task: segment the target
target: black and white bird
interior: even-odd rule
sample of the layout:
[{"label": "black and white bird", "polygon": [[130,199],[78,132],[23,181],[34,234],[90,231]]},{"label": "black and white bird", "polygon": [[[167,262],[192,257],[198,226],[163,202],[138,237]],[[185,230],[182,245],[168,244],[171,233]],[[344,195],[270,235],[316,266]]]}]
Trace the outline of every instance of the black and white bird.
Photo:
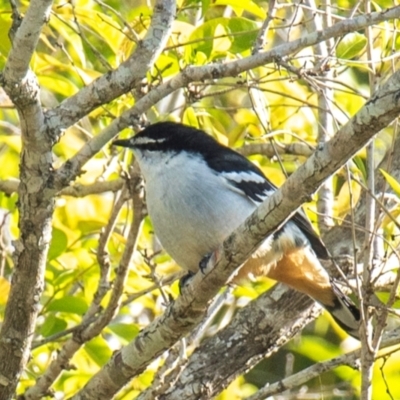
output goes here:
[{"label": "black and white bird", "polygon": [[[145,181],[147,208],[156,234],[162,245],[179,266],[192,272],[197,272],[202,259],[216,249],[255,209],[276,188],[264,175],[260,169],[242,155],[220,144],[205,132],[182,124],[170,122],[160,122],[146,128],[135,136],[125,140],[115,140],[113,144],[131,149],[136,157]],[[241,269],[256,276],[263,275],[284,283],[308,295],[328,310],[340,326],[354,337],[358,337],[360,314],[358,309],[346,295],[337,287],[319,261],[329,257],[327,250],[303,211],[299,211],[280,229],[264,241],[260,247]]]}]

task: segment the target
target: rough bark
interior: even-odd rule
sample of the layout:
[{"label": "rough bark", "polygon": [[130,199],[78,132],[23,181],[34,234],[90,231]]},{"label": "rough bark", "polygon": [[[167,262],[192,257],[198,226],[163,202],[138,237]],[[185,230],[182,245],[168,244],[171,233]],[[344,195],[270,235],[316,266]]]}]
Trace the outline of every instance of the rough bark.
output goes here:
[{"label": "rough bark", "polygon": [[381,129],[391,123],[400,112],[400,72],[396,72],[388,81],[343,128],[339,130],[333,139],[315,152],[286,182],[281,189],[269,197],[216,251],[217,259],[212,258],[213,268],[207,268],[204,274],[199,273],[193,278],[193,282],[173,304],[169,306],[163,315],[145,328],[134,341],[113,356],[110,362],[91,379],[85,387],[72,398],[76,400],[81,399],[85,400],[111,397],[133,377],[143,371],[150,362],[188,333],[199,322],[206,312],[208,302],[215,296],[219,289],[231,276],[237,267],[243,263],[266,237],[278,229],[307,198],[312,193],[316,191],[325,178],[331,175],[362,147]]},{"label": "rough bark", "polygon": [[52,159],[51,150],[52,144],[42,129],[44,119],[38,96],[39,88],[35,76],[29,68],[30,57],[36,46],[42,26],[48,17],[52,1],[33,1],[13,39],[13,47],[10,53],[0,82],[17,108],[21,123],[21,130],[23,145],[20,164],[19,207],[19,228],[21,233],[14,252],[15,267],[11,288],[0,333],[0,400],[6,400],[12,397],[29,357],[30,346],[34,331],[43,285],[47,253],[51,236],[51,221],[54,205],[54,191],[52,187]]}]

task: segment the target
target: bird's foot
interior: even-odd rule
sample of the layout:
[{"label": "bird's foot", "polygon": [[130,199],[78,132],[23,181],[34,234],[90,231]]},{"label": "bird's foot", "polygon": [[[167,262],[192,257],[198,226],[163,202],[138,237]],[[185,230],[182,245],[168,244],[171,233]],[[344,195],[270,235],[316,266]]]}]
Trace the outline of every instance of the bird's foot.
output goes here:
[{"label": "bird's foot", "polygon": [[181,295],[182,293],[183,288],[190,284],[191,281],[195,275],[196,274],[190,271],[188,273],[181,278],[179,280],[179,291]]},{"label": "bird's foot", "polygon": [[214,251],[209,253],[205,255],[202,259],[199,264],[199,268],[202,273],[205,274],[208,266],[210,265],[213,266],[215,265],[218,259],[218,254],[219,254],[217,250]]}]

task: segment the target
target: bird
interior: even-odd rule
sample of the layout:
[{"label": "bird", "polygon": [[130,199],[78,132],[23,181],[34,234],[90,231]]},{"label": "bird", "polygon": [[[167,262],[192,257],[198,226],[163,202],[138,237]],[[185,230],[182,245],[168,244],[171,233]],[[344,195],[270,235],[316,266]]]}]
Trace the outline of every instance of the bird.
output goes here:
[{"label": "bird", "polygon": [[[111,144],[132,150],[137,161],[145,183],[147,209],[156,235],[164,249],[180,267],[191,273],[196,273],[204,257],[214,252],[218,247],[257,207],[260,203],[277,189],[257,166],[241,154],[222,144],[202,130],[178,122],[165,121],[152,124],[128,139],[117,139]],[[263,241],[261,245],[241,268],[240,275],[266,276],[291,287],[311,297],[330,313],[341,328],[354,338],[359,338],[360,310],[329,275],[322,265],[319,259],[330,259],[329,252],[304,212],[301,208],[279,229]]]}]

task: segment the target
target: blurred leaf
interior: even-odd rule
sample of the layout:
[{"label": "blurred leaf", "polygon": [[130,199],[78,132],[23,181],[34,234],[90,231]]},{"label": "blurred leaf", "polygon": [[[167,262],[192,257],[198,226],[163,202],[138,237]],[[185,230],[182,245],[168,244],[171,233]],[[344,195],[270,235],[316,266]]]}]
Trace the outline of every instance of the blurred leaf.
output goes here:
[{"label": "blurred leaf", "polygon": [[350,60],[357,56],[363,51],[366,46],[367,42],[365,35],[356,32],[352,32],[344,36],[341,40],[339,44],[336,49],[336,55],[338,58]]},{"label": "blurred leaf", "polygon": [[68,240],[67,236],[62,230],[55,228],[53,228],[52,235],[52,239],[51,241],[48,255],[48,259],[51,260],[56,258],[63,253],[66,249],[68,244]]},{"label": "blurred leaf", "polygon": [[103,338],[98,336],[93,339],[85,344],[84,348],[87,353],[93,360],[97,365],[101,367],[111,358],[112,352],[107,343]]},{"label": "blurred leaf", "polygon": [[[390,295],[390,293],[384,292],[377,292],[373,293],[385,304],[389,301]],[[392,306],[391,307],[398,309],[400,308],[400,300],[396,300]],[[399,291],[398,292],[399,294]]]},{"label": "blurred leaf", "polygon": [[[80,19],[84,23],[92,30],[94,34],[98,34],[102,41],[102,46],[99,50],[103,51],[105,43],[112,51],[116,55],[122,42],[126,38],[122,31],[121,26],[119,26],[118,21],[112,17],[106,14],[98,11],[94,13],[92,9],[85,7],[81,7],[78,11]],[[84,51],[83,54],[84,57]]]},{"label": "blurred leaf", "polygon": [[[342,217],[349,211],[351,206],[352,206],[351,201],[353,202],[353,206],[356,204],[361,194],[362,190],[361,186],[356,182],[353,179],[350,184],[350,189],[348,184],[346,181],[341,187],[335,203],[335,210],[338,216]],[[351,189],[351,194],[349,193]]]},{"label": "blurred leaf", "polygon": [[187,0],[182,2],[186,4],[185,5],[186,7],[190,5],[195,6],[199,4],[201,5],[202,15],[203,16],[207,11],[210,6],[210,0]]},{"label": "blurred leaf", "polygon": [[112,332],[126,340],[128,342],[132,340],[137,336],[140,331],[140,330],[138,326],[134,324],[118,323],[113,323],[108,326],[108,327]]},{"label": "blurred leaf", "polygon": [[250,0],[216,0],[214,4],[215,6],[222,5],[227,5],[232,7],[239,16],[244,11],[245,11],[253,14],[261,19],[265,19],[266,17],[266,13],[263,8],[259,7],[256,3]]},{"label": "blurred leaf", "polygon": [[19,170],[19,165],[18,158],[15,153],[14,151],[4,151],[4,154],[2,154],[1,159],[1,164],[2,166],[6,166],[6,168],[0,168],[0,178],[5,179],[15,178],[18,174]]},{"label": "blurred leaf", "polygon": [[323,361],[336,357],[340,354],[340,349],[325,339],[312,336],[303,336],[300,345],[296,347],[296,352],[297,352],[311,359],[316,362]]},{"label": "blurred leaf", "polygon": [[364,181],[365,182],[367,182],[367,172],[365,164],[365,160],[364,158],[357,155],[352,160],[357,167],[361,174]]},{"label": "blurred leaf", "polygon": [[21,137],[16,135],[11,136],[9,135],[0,135],[0,143],[3,143],[7,145],[11,149],[18,153],[20,153],[21,149]]},{"label": "blurred leaf", "polygon": [[157,72],[157,73],[162,74],[163,78],[173,75],[179,72],[179,66],[178,59],[175,57],[168,55],[169,56],[161,54],[155,65]]},{"label": "blurred leaf", "polygon": [[55,287],[60,286],[65,286],[70,284],[75,281],[76,281],[76,272],[73,268],[60,272],[59,270],[55,275],[55,278],[53,278],[52,283]]},{"label": "blurred leaf", "polygon": [[8,298],[9,293],[10,289],[10,284],[4,277],[0,276],[0,305],[5,305]]},{"label": "blurred leaf", "polygon": [[258,30],[259,26],[255,22],[245,18],[230,18],[229,20],[228,27],[231,33],[235,35],[233,38],[233,42],[229,52],[235,53],[238,52],[240,53],[245,51],[252,47],[256,38],[258,34]]},{"label": "blurred leaf", "polygon": [[40,332],[40,334],[44,337],[48,337],[54,334],[62,331],[66,329],[68,325],[66,321],[63,319],[56,317],[52,312],[51,314],[47,314],[45,317],[45,321],[41,327]]},{"label": "blurred leaf", "polygon": [[112,205],[112,201],[109,197],[97,195],[90,195],[83,198],[69,198],[64,207],[58,209],[59,215],[64,218],[64,223],[72,229],[76,229],[78,227],[82,233],[87,234],[99,231],[108,221]]},{"label": "blurred leaf", "polygon": [[380,171],[384,177],[395,193],[400,199],[400,183],[393,177],[388,173],[382,169],[380,169]]},{"label": "blurred leaf", "polygon": [[78,227],[81,231],[85,233],[98,232],[104,227],[104,223],[102,221],[90,220],[86,220],[88,221],[83,221],[78,223]]},{"label": "blurred leaf", "polygon": [[54,74],[51,76],[38,76],[39,83],[52,92],[66,97],[74,95],[78,91],[78,87],[74,84],[72,80],[68,78],[61,75]]},{"label": "blurred leaf", "polygon": [[0,27],[1,25],[0,34],[0,69],[1,71],[4,67],[5,61],[8,54],[11,48],[11,43],[8,36],[8,33],[11,26],[11,21],[9,16],[2,14],[0,14]]},{"label": "blurred leaf", "polygon": [[219,53],[223,53],[228,51],[233,53],[240,52],[247,50],[248,51],[257,36],[258,23],[244,18],[233,17],[233,18],[222,18],[216,18],[206,22],[194,30],[190,38],[191,41],[199,41],[187,47],[187,51],[191,51],[193,55],[199,52],[204,53],[209,58],[211,58]]},{"label": "blurred leaf", "polygon": [[182,118],[182,123],[184,123],[191,126],[199,129],[200,128],[198,120],[195,112],[193,108],[191,107],[187,107],[185,110],[185,111]]},{"label": "blurred leaf", "polygon": [[204,17],[204,15],[210,6],[211,0],[201,0],[202,8],[202,14]]},{"label": "blurred leaf", "polygon": [[69,296],[65,296],[60,299],[56,299],[51,302],[47,308],[48,311],[54,311],[70,313],[82,315],[88,310],[88,305],[82,298],[78,297]]}]

